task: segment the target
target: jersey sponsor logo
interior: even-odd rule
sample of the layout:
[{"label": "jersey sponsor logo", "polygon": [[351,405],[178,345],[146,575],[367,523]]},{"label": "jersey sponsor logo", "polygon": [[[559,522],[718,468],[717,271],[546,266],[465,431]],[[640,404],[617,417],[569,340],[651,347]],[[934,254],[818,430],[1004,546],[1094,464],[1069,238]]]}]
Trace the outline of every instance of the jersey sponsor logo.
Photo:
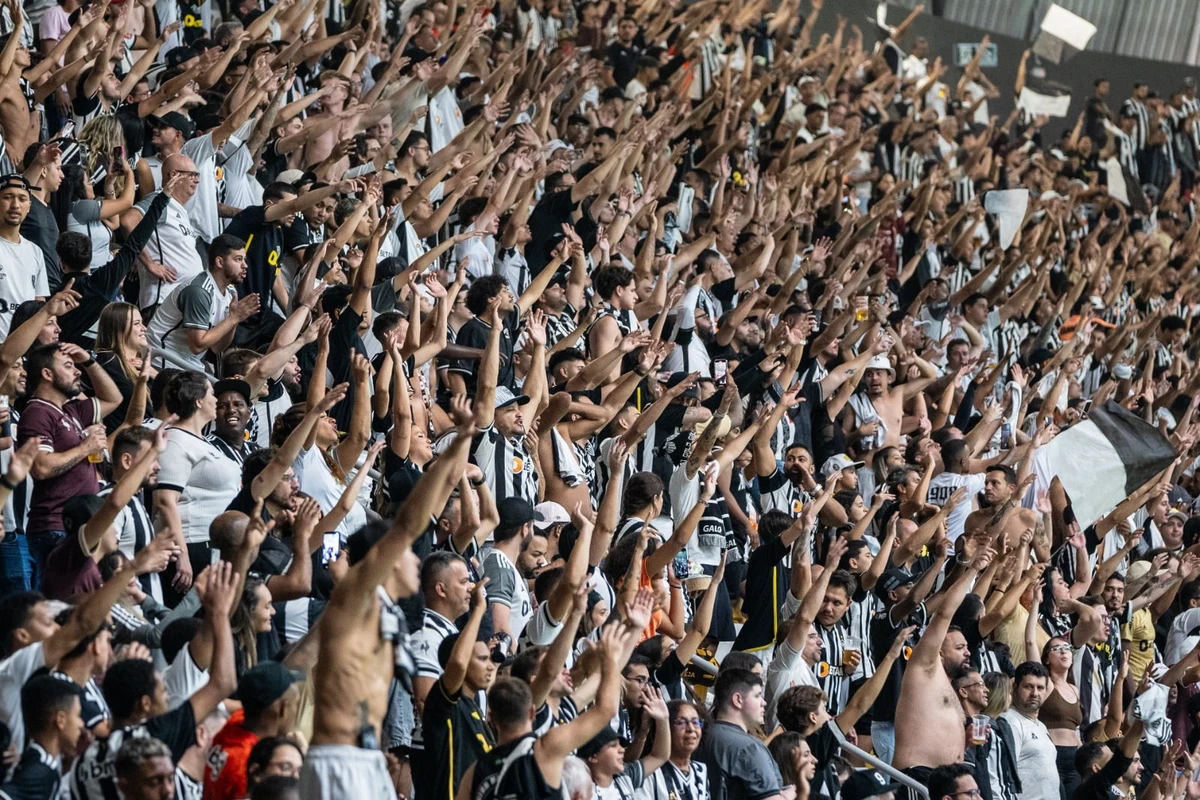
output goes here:
[{"label": "jersey sponsor logo", "polygon": [[514,455],[512,463],[512,472],[515,474],[521,474],[525,469],[525,460],[519,456]]},{"label": "jersey sponsor logo", "polygon": [[791,503],[792,509],[792,514],[798,515],[802,512],[803,506],[803,501],[799,498],[794,498]]}]

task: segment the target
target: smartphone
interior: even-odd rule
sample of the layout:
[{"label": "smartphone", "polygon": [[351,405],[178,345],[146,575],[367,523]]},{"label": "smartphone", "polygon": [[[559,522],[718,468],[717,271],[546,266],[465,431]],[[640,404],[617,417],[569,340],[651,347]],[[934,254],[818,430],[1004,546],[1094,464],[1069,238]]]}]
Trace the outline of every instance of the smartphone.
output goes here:
[{"label": "smartphone", "polygon": [[1087,417],[1089,413],[1092,406],[1093,401],[1092,399],[1088,399],[1083,402],[1081,410],[1081,416]]},{"label": "smartphone", "polygon": [[727,368],[727,359],[714,359],[713,364],[713,376],[715,383],[719,386],[724,386],[726,382]]},{"label": "smartphone", "polygon": [[677,553],[673,561],[673,570],[675,578],[681,580],[686,579],[689,574],[689,564],[686,552],[681,551]]},{"label": "smartphone", "polygon": [[114,165],[121,163],[124,159],[124,150],[123,146],[119,145],[113,148],[112,158]]},{"label": "smartphone", "polygon": [[337,557],[340,551],[340,540],[339,535],[335,532],[323,534],[321,562],[322,560],[322,565],[326,566]]}]

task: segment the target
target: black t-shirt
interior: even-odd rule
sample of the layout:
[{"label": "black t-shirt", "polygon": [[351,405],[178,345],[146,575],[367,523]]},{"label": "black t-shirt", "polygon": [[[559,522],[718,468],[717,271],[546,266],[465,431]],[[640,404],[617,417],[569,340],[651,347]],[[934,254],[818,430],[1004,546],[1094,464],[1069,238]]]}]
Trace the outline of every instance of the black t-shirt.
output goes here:
[{"label": "black t-shirt", "polygon": [[63,284],[61,270],[56,250],[56,244],[60,233],[56,218],[49,208],[36,197],[30,197],[30,211],[20,226],[20,235],[34,242],[41,250],[46,268],[49,289],[52,294],[59,291]]},{"label": "black t-shirt", "polygon": [[[888,652],[900,630],[906,626],[916,624],[922,629],[927,621],[927,612],[923,603],[905,619],[895,624],[888,608],[876,613],[870,624],[870,641],[871,651],[878,662]],[[898,702],[906,663],[912,651],[907,646],[894,663],[888,676],[872,708],[872,720],[882,722],[894,722],[896,706]]]},{"label": "black t-shirt", "polygon": [[225,233],[247,242],[247,277],[238,287],[239,298],[256,292],[260,297],[260,312],[240,324],[256,327],[262,316],[269,315],[279,316],[270,310],[272,299],[271,289],[280,269],[280,263],[284,250],[284,231],[280,222],[268,222],[265,218],[266,206],[250,206],[239,212],[228,224]]},{"label": "black t-shirt", "polygon": [[1126,796],[1114,785],[1127,770],[1132,763],[1132,758],[1126,755],[1118,749],[1114,749],[1111,758],[1099,771],[1086,779],[1075,789],[1074,800],[1117,800]]},{"label": "black t-shirt", "polygon": [[521,800],[562,800],[561,787],[549,787],[533,754],[537,738],[531,733],[522,738],[508,744],[496,747],[477,761],[472,783],[471,800],[495,800],[499,798],[515,797]]},{"label": "black t-shirt", "polygon": [[545,252],[546,243],[556,234],[561,234],[563,223],[571,223],[573,213],[577,204],[571,199],[571,189],[567,188],[544,195],[531,213],[529,221],[531,239],[524,250],[532,277],[536,277],[549,260]]},{"label": "black t-shirt", "polygon": [[734,644],[734,650],[749,650],[763,648],[773,643],[778,630],[778,609],[790,583],[790,570],[783,566],[782,561],[790,549],[777,536],[759,546],[751,555],[747,566],[746,583],[742,606],[747,618]]},{"label": "black t-shirt", "polygon": [[832,719],[823,726],[805,738],[816,762],[816,778],[818,793],[830,797],[835,797],[840,787],[837,769],[834,759],[839,753],[840,746],[831,728],[838,723]]},{"label": "black t-shirt", "polygon": [[[116,354],[111,352],[96,353],[96,359],[99,364],[113,381],[122,398],[119,406],[103,419],[107,434],[111,434],[123,423],[128,410],[129,403],[133,393],[134,385],[130,378],[126,375]],[[88,389],[92,389],[90,377],[86,371],[81,371],[81,380]]]},{"label": "black t-shirt", "polygon": [[494,737],[474,699],[461,690],[452,696],[448,695],[440,679],[427,695],[424,706],[423,727],[425,757],[413,762],[414,784],[421,797],[427,800],[453,800],[466,770],[482,756],[494,748]]},{"label": "black t-shirt", "polygon": [[61,778],[59,770],[47,764],[44,758],[49,758],[48,753],[35,743],[30,743],[24,752],[9,781],[2,786],[3,794],[12,800],[49,800],[57,796]]},{"label": "black t-shirt", "polygon": [[[348,430],[354,402],[355,384],[351,376],[352,355],[357,352],[365,357],[370,357],[357,330],[364,319],[348,305],[341,312],[331,331],[330,338],[330,347],[327,365],[333,376],[333,385],[345,382],[349,384],[346,398],[334,408],[332,414],[338,422],[339,430]],[[342,465],[348,468],[352,465]]]},{"label": "black t-shirt", "polygon": [[619,41],[611,44],[607,50],[607,60],[613,68],[613,77],[617,85],[623,89],[637,74],[636,60],[642,53],[637,48],[624,46]]},{"label": "black t-shirt", "polygon": [[[518,334],[520,322],[518,309],[514,309],[503,320],[503,329],[500,336],[499,349],[499,366],[496,385],[515,389],[514,347]],[[482,350],[486,348],[490,335],[490,325],[477,317],[473,317],[460,328],[456,340],[457,344]],[[475,395],[480,361],[467,359],[455,362],[451,371],[463,375],[468,395]]]}]

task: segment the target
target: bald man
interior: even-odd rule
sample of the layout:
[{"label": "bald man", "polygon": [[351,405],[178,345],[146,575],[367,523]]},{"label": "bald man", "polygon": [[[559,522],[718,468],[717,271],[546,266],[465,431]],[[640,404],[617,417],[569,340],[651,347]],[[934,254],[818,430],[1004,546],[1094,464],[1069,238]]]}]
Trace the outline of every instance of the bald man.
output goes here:
[{"label": "bald man", "polygon": [[[197,248],[197,233],[185,208],[196,192],[199,182],[197,167],[190,157],[182,153],[175,153],[165,157],[162,166],[163,182],[170,187],[165,190],[171,198],[154,234],[138,258],[140,282],[139,306],[146,320],[175,287],[190,280],[204,271],[204,262]],[[121,223],[127,236],[146,213],[153,199],[159,192],[154,192],[121,216]],[[171,184],[171,177],[180,173],[183,178]]]}]

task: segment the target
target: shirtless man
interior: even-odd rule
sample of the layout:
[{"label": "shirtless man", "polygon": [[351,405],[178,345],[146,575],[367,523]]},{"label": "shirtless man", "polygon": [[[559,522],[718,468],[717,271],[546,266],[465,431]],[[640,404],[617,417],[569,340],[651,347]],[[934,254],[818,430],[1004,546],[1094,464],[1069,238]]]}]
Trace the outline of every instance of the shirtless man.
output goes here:
[{"label": "shirtless man", "polygon": [[[320,115],[315,115],[318,120],[336,116],[342,116],[350,100],[351,88],[349,79],[339,73],[327,70],[321,73],[320,89],[324,93],[321,102],[322,110]],[[331,154],[338,142],[351,138],[357,129],[357,120],[350,118],[331,128],[306,144],[304,152],[304,164],[315,164],[321,162]],[[335,169],[333,174],[340,175],[349,165],[348,158],[343,158],[339,165],[340,169]]]},{"label": "shirtless man", "polygon": [[[933,768],[963,761],[965,749],[965,717],[950,680],[967,665],[969,652],[963,633],[949,630],[952,618],[964,599],[975,578],[990,564],[994,551],[987,549],[977,556],[943,595],[935,613],[908,661],[896,710],[896,744],[892,765],[923,783]],[[946,731],[946,736],[930,736],[929,731]]]},{"label": "shirtless man", "polygon": [[1018,484],[1013,468],[1002,465],[987,468],[982,496],[988,507],[972,512],[964,521],[964,532],[979,536],[986,530],[994,536],[1003,530],[1005,545],[1010,548],[1015,547],[1022,534],[1027,531],[1033,531],[1033,545],[1040,561],[1049,561],[1051,549],[1050,533],[1044,515],[1033,509],[1021,507],[1020,502],[1033,478],[1029,475],[1024,483]]},{"label": "shirtless man", "polygon": [[468,401],[461,396],[452,401],[458,426],[455,440],[427,471],[396,516],[390,529],[360,557],[334,590],[319,626],[318,657],[312,674],[314,703],[312,745],[305,760],[301,796],[307,800],[327,800],[332,797],[351,797],[361,800],[396,797],[383,753],[379,748],[381,722],[386,712],[390,683],[395,672],[397,643],[403,633],[403,612],[395,602],[416,592],[419,584],[419,560],[410,546],[441,511],[466,467],[468,450],[476,432]]},{"label": "shirtless man", "polygon": [[[896,389],[890,385],[895,381],[896,373],[886,354],[878,354],[868,361],[862,381],[865,390],[850,397],[850,405],[855,414],[846,417],[845,430],[860,458],[870,463],[874,451],[882,447],[899,445],[901,433],[908,433],[925,424],[927,420],[922,391],[937,379],[936,369],[923,359],[914,356],[914,361],[921,373],[921,378],[909,380]],[[906,415],[903,407],[913,400],[913,413]]]}]

